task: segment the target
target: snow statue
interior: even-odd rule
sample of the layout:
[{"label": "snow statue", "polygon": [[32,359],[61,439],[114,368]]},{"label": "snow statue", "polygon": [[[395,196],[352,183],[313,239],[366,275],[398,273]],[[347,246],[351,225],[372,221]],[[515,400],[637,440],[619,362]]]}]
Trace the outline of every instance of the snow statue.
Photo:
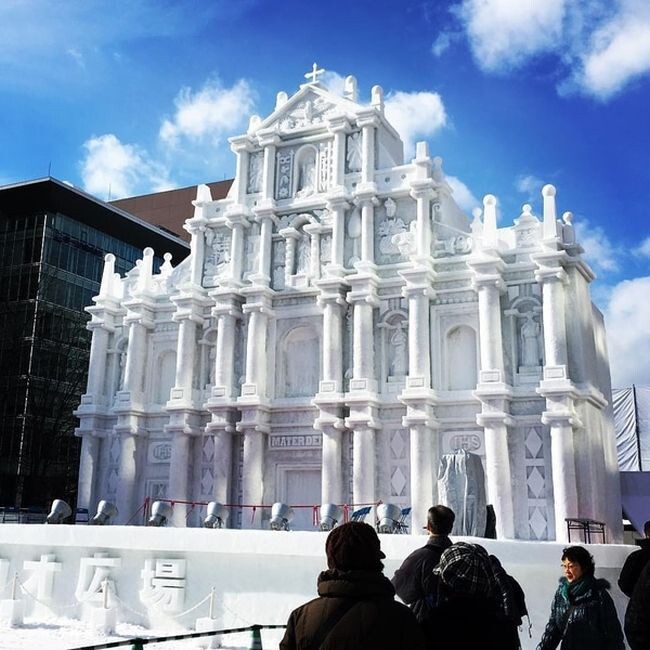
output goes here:
[{"label": "snow statue", "polygon": [[[487,194],[481,209],[468,216],[457,202],[440,158],[431,156],[427,142],[417,143],[415,157],[404,160],[404,144],[385,112],[381,86],[362,99],[355,78],[347,77],[342,95],[327,88],[317,65],[294,93],[282,93],[270,114],[250,120],[247,132],[229,138],[238,176],[225,198],[213,201],[208,185],[199,185],[184,226],[193,239],[188,259],[168,261],[156,273],[149,248],[126,277],[117,276],[108,258],[100,291],[88,308],[93,339],[86,392],[76,412],[81,446],[78,505],[93,511],[101,498],[117,504],[119,523],[127,523],[147,499],[165,495],[174,502],[174,526],[201,526],[201,502],[238,504],[227,521],[231,527],[267,527],[269,514],[257,505],[278,502],[294,505],[385,503],[412,508],[412,531],[417,533],[430,505],[446,499],[461,512],[462,530],[482,533],[485,499],[494,506],[498,538],[566,541],[565,517],[587,517],[607,522],[607,541],[621,541],[620,501],[603,319],[588,299],[591,273],[569,215],[558,221],[555,187],[546,184],[538,198],[538,218],[531,203],[520,213],[497,223],[497,199]],[[292,528],[312,530],[311,509],[297,510]],[[440,484],[434,476],[442,458],[460,447],[472,453],[446,459]],[[471,492],[461,492],[463,471],[471,478]],[[594,496],[594,483],[606,498]]]},{"label": "snow statue", "polygon": [[540,357],[539,348],[540,325],[535,321],[532,311],[525,314],[525,322],[521,325],[520,342],[520,352],[521,366],[528,367],[535,367],[539,366]]},{"label": "snow statue", "polygon": [[390,346],[391,344],[390,356],[391,360],[390,365],[390,375],[396,377],[401,377],[406,375],[408,370],[408,362],[407,349],[408,339],[402,327],[398,327],[390,338]]},{"label": "snow statue", "polygon": [[250,157],[249,168],[248,188],[247,189],[248,193],[255,193],[260,191],[262,186],[262,173],[263,157],[261,153],[255,153]]},{"label": "snow statue", "polygon": [[456,516],[452,535],[483,537],[485,533],[487,516],[484,472],[480,457],[463,449],[457,449],[452,453],[446,454],[441,458],[438,476],[438,484],[439,502],[453,510]]},{"label": "snow statue", "polygon": [[315,189],[315,184],[316,164],[315,157],[313,154],[307,156],[300,165],[299,170],[298,183],[296,197],[305,197],[314,193]]},{"label": "snow statue", "polygon": [[355,132],[348,136],[347,141],[348,148],[346,156],[347,166],[347,170],[350,172],[356,172],[361,171],[362,166],[361,137],[359,132]]}]

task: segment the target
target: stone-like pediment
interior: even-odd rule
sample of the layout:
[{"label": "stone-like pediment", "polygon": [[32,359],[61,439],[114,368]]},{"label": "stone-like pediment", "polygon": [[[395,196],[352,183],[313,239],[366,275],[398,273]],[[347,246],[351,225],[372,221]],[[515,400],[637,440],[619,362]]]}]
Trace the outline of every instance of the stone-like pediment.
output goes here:
[{"label": "stone-like pediment", "polygon": [[319,127],[325,124],[327,119],[339,114],[353,113],[361,107],[350,100],[338,96],[319,86],[312,85],[303,88],[275,111],[261,123],[258,130],[276,130],[281,133],[285,133]]}]

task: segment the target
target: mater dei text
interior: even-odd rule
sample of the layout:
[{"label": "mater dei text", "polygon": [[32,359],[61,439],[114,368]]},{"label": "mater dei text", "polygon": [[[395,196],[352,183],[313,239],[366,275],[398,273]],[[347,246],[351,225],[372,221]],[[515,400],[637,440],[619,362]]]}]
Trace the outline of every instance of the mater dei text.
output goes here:
[{"label": "mater dei text", "polygon": [[[174,267],[168,254],[159,272],[153,273],[151,248],[124,278],[114,273],[113,258],[107,255],[100,292],[89,309],[93,334],[87,390],[77,411],[82,446],[78,505],[92,510],[100,498],[116,502],[124,524],[147,498],[257,505],[280,501],[295,505],[386,503],[412,508],[413,532],[418,532],[430,505],[438,501],[438,474],[442,457],[462,447],[478,456],[483,467],[488,501],[494,508],[500,539],[566,540],[566,517],[586,517],[606,522],[609,542],[621,540],[619,483],[613,431],[610,378],[602,316],[590,301],[589,285],[594,277],[575,235],[570,212],[558,218],[555,187],[543,187],[539,212],[525,204],[511,225],[497,225],[496,198],[486,195],[482,210],[467,216],[455,201],[439,158],[430,156],[426,142],[418,143],[414,159],[404,163],[403,140],[385,116],[383,90],[375,85],[367,101],[359,99],[355,77],[347,77],[343,96],[328,91],[315,73],[293,96],[278,92],[275,110],[267,117],[252,116],[247,133],[229,139],[237,161],[235,181],[226,199],[213,201],[208,186],[199,186],[185,227],[192,236],[190,257]],[[229,527],[265,527],[266,521],[232,511]],[[176,526],[200,524],[178,503],[173,515]],[[294,519],[295,528],[311,528],[311,513],[307,508]]]}]

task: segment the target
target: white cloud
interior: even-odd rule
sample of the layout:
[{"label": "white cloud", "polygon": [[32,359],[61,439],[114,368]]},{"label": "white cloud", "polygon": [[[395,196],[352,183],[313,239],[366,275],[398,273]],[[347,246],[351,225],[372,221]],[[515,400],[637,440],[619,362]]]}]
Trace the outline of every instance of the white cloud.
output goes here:
[{"label": "white cloud", "polygon": [[647,4],[640,12],[630,7],[605,25],[593,35],[593,48],[584,56],[583,63],[582,84],[587,91],[602,99],[606,99],[620,91],[623,87],[634,79],[650,71],[650,8]]},{"label": "white cloud", "polygon": [[192,143],[202,142],[217,146],[226,137],[236,134],[238,129],[242,129],[254,106],[254,93],[246,80],[239,80],[230,88],[225,88],[217,81],[207,81],[202,88],[195,92],[188,88],[182,88],[175,100],[176,109],[172,118],[163,120],[159,134],[161,142],[175,147],[183,137]]},{"label": "white cloud", "polygon": [[464,0],[453,10],[465,31],[477,64],[484,70],[490,72],[505,72],[522,67],[534,57],[544,54],[553,54],[557,62],[558,91],[562,93],[578,91],[605,101],[619,92],[635,79],[650,72],[650,4],[645,0],[592,0],[576,3],[565,0],[516,0]]},{"label": "white cloud", "polygon": [[526,196],[526,200],[530,203],[541,197],[541,190],[544,184],[544,183],[541,179],[534,175],[522,175],[518,176],[515,182],[515,186],[518,191]]},{"label": "white cloud", "polygon": [[113,134],[106,134],[91,138],[84,143],[85,156],[81,163],[81,175],[85,190],[103,199],[108,198],[115,199],[141,192],[161,191],[170,187],[166,171],[162,166],[150,160],[149,156],[137,146],[123,143]]},{"label": "white cloud", "polygon": [[405,148],[405,158],[414,155],[416,138],[425,140],[447,124],[447,116],[442,99],[438,93],[426,92],[407,92],[397,91],[388,95],[385,101],[385,113],[388,120],[396,129],[402,138]]},{"label": "white cloud", "polygon": [[496,71],[519,66],[529,57],[554,48],[561,36],[565,7],[565,0],[516,0],[465,0],[458,9],[458,14],[465,26],[476,60],[484,70]]},{"label": "white cloud", "polygon": [[478,207],[482,207],[482,202],[478,200],[466,184],[456,177],[452,176],[446,175],[446,179],[453,191],[453,196],[458,205],[467,213],[471,213],[474,208]]},{"label": "white cloud", "polygon": [[648,298],[650,294],[650,275],[621,282],[613,288],[607,307],[604,312],[613,385],[619,387],[629,386],[633,383],[650,385],[650,368],[647,363],[650,358],[650,305]]},{"label": "white cloud", "polygon": [[345,77],[334,71],[326,70],[320,78],[320,80],[329,91],[339,96],[343,96],[345,87]]},{"label": "white cloud", "polygon": [[455,35],[450,32],[444,31],[439,33],[432,45],[431,51],[434,56],[439,57],[450,47]]},{"label": "white cloud", "polygon": [[634,251],[636,255],[644,257],[650,257],[650,237],[646,237],[641,243]]},{"label": "white cloud", "polygon": [[73,47],[67,48],[67,53],[77,64],[81,68],[85,68],[85,61],[83,53],[78,49]]},{"label": "white cloud", "polygon": [[577,242],[584,248],[584,255],[589,264],[593,267],[596,272],[617,272],[620,268],[618,259],[619,253],[618,248],[614,246],[600,226],[592,226],[587,219],[582,218],[574,221]]}]

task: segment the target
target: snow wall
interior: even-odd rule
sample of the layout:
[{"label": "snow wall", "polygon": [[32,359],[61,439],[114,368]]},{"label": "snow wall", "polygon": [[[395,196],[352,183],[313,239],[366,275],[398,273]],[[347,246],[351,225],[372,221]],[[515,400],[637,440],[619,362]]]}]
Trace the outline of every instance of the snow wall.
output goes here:
[{"label": "snow wall", "polygon": [[[316,596],[316,575],[326,567],[324,548],[327,533],[157,528],[116,526],[28,525],[0,524],[0,599],[9,598],[11,578],[17,571],[20,579],[42,603],[37,605],[25,595],[27,617],[46,619],[49,611],[51,616],[84,617],[84,608],[100,606],[91,602],[97,595],[96,575],[109,578],[118,598],[118,620],[179,632],[193,629],[196,618],[208,616],[208,601],[187,615],[182,613],[206,598],[214,586],[216,594],[216,614],[220,628],[240,627],[252,624],[284,624],[293,608]],[[561,574],[560,561],[563,545],[553,542],[518,542],[463,538],[481,543],[501,560],[506,570],[519,580],[525,592],[532,625],[532,639],[524,627],[520,631],[523,647],[532,650],[540,640],[550,609],[551,600]],[[636,547],[619,545],[590,545],[597,567],[597,575],[611,581],[612,593],[622,622],[627,600],[615,585],[625,557]],[[386,552],[385,573],[390,578],[408,553],[427,542],[424,535],[380,535],[382,549]],[[24,562],[55,563],[39,583],[36,571],[25,568]],[[273,637],[265,635],[264,650],[275,648],[283,633],[273,632]],[[81,603],[79,597],[90,601]]]}]

